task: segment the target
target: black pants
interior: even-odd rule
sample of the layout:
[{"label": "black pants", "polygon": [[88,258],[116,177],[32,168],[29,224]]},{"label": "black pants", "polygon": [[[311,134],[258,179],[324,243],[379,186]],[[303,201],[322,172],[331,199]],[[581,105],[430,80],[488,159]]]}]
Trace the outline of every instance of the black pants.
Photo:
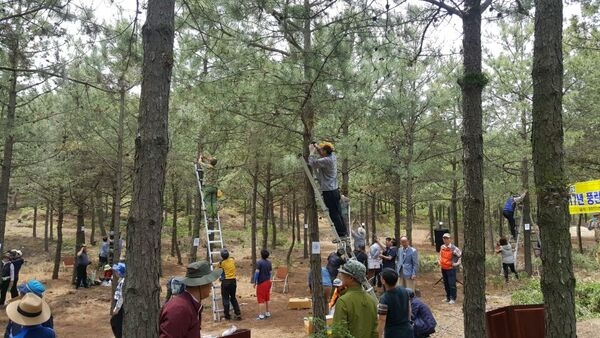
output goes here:
[{"label": "black pants", "polygon": [[4,305],[4,304],[6,300],[6,296],[8,291],[9,283],[10,285],[10,280],[3,280],[0,285],[0,305]]},{"label": "black pants", "polygon": [[502,263],[503,270],[504,276],[506,281],[508,281],[508,271],[510,267],[511,272],[515,274],[516,279],[518,279],[518,275],[515,268],[515,264],[513,263]]},{"label": "black pants", "polygon": [[123,317],[124,311],[122,306],[117,313],[111,317],[110,322],[111,328],[115,338],[121,338],[122,336]]},{"label": "black pants", "polygon": [[509,225],[509,229],[513,238],[516,238],[516,225],[514,217],[514,211],[509,211],[505,210],[503,211],[503,215],[508,221]]},{"label": "black pants", "polygon": [[82,286],[86,288],[88,288],[87,271],[87,265],[80,265],[82,264],[76,266],[76,288],[78,288]]},{"label": "black pants", "polygon": [[19,294],[18,289],[17,291],[18,280],[18,276],[14,281],[12,286],[10,290],[11,298],[14,298],[18,296]]},{"label": "black pants", "polygon": [[329,214],[337,232],[338,236],[343,237],[348,236],[347,227],[344,222],[341,212],[340,193],[338,189],[334,190],[328,191],[323,191],[322,194],[324,202],[329,211]]},{"label": "black pants", "polygon": [[240,316],[241,312],[238,301],[236,295],[237,284],[235,279],[226,279],[222,281],[221,286],[222,299],[224,310],[224,315],[226,319],[230,319],[230,304],[233,306],[234,312],[236,316]]}]

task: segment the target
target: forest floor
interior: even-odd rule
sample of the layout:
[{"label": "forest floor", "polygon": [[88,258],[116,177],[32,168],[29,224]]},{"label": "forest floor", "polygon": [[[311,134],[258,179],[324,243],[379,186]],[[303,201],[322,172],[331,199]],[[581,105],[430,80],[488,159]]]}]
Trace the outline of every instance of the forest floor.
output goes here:
[{"label": "forest floor", "polygon": [[[20,281],[24,281],[33,278],[43,281],[47,287],[46,298],[53,312],[55,328],[59,337],[112,337],[109,321],[109,310],[111,299],[111,288],[99,286],[75,290],[70,281],[72,270],[61,268],[59,279],[51,280],[54,252],[54,245],[45,253],[43,243],[43,230],[38,232],[38,238],[31,238],[31,221],[17,222],[18,213],[10,213],[6,236],[7,248],[19,248],[23,251],[26,262],[21,271]],[[308,260],[303,258],[303,246],[296,243],[292,256],[292,265],[289,276],[289,293],[281,294],[281,284],[274,286],[271,303],[272,319],[256,321],[257,309],[254,289],[249,282],[252,271],[249,246],[242,245],[229,245],[230,251],[238,264],[238,299],[241,306],[243,320],[234,322],[213,322],[208,300],[204,300],[205,308],[202,318],[202,335],[218,335],[232,325],[251,330],[254,337],[274,337],[281,338],[306,336],[303,318],[310,315],[310,310],[288,310],[287,305],[289,297],[310,297],[307,286]],[[421,297],[431,308],[438,323],[437,332],[432,337],[450,336],[455,338],[464,336],[463,316],[461,304],[463,297],[463,285],[458,285],[458,303],[452,306],[441,301],[445,295],[442,282],[437,283],[441,276],[439,272],[429,272],[418,275],[417,289],[421,291]],[[509,305],[511,293],[522,281],[512,280],[508,283],[488,283],[486,287],[486,309],[489,310]],[[163,286],[168,276],[185,275],[185,267],[176,264],[176,259],[166,254],[170,240],[164,239],[163,270],[164,276],[160,282]],[[413,233],[413,246],[419,250],[420,255],[435,254],[435,248],[430,245],[427,230],[415,229]],[[597,337],[600,330],[600,318],[578,322],[577,329],[579,338]],[[63,253],[74,252],[73,244],[75,235],[74,219],[67,218],[64,231],[65,245]],[[323,259],[335,249],[328,226],[322,225],[321,230],[321,247]],[[273,250],[271,257],[274,267],[284,263],[288,248],[281,247]],[[229,228],[243,228],[235,218],[225,218],[222,223]],[[582,228],[585,245],[593,246],[593,234]],[[5,312],[0,310],[0,326],[5,327],[7,320]],[[90,256],[96,264],[98,246],[92,246]],[[592,276],[586,274],[585,279],[598,280],[600,273]],[[43,226],[43,216],[38,223]],[[462,273],[457,277],[462,280]]]}]

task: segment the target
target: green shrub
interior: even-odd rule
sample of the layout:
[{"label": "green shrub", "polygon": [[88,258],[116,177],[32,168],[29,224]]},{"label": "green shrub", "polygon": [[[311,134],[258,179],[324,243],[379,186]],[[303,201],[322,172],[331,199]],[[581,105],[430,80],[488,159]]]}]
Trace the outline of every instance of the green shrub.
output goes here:
[{"label": "green shrub", "polygon": [[539,304],[543,303],[543,296],[541,290],[540,284],[540,280],[536,278],[530,278],[527,282],[522,284],[520,288],[513,293],[511,299],[511,303],[514,305]]},{"label": "green shrub", "polygon": [[439,265],[437,264],[438,260],[438,256],[433,254],[427,254],[419,256],[419,271],[422,273],[428,272],[439,271]]},{"label": "green shrub", "polygon": [[582,269],[586,271],[594,271],[599,270],[600,266],[594,257],[590,253],[586,253],[582,254],[578,252],[572,252],[572,257],[573,267],[576,268]]},{"label": "green shrub", "polygon": [[[592,282],[588,283],[578,283],[576,286],[575,293],[576,315],[578,319],[584,319],[600,317],[600,283],[596,282]],[[540,280],[536,278],[532,278],[519,289],[512,294],[511,301],[513,305],[535,304],[539,304],[543,303],[543,297],[540,285]]]}]

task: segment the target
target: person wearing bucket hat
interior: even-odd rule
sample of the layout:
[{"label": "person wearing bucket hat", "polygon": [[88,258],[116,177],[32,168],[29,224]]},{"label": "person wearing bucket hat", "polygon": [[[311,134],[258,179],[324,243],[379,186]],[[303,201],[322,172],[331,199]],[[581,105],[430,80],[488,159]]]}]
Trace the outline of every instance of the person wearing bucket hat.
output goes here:
[{"label": "person wearing bucket hat", "polygon": [[51,313],[49,306],[43,299],[32,293],[27,293],[20,300],[10,303],[6,308],[6,312],[9,319],[13,322],[23,326],[22,330],[14,338],[52,338],[56,337],[54,330],[51,328],[43,326],[42,324],[50,319]]},{"label": "person wearing bucket hat", "polygon": [[[334,151],[333,143],[328,142],[323,142],[317,146],[315,142],[308,147],[311,154],[308,159],[308,165],[312,167],[316,172],[322,194],[323,200],[329,212],[329,214],[338,235],[342,241],[349,241],[347,226],[342,215],[341,201],[341,197],[337,181],[337,160]],[[318,153],[318,158],[316,153]]]},{"label": "person wearing bucket hat", "polygon": [[[42,298],[45,292],[45,288],[43,284],[37,280],[30,280],[18,286],[19,296],[10,300],[11,303],[20,299],[27,293],[32,293],[41,298]],[[6,328],[4,336],[5,338],[16,337],[20,333],[23,328],[23,326],[14,322],[10,319]],[[45,327],[53,328],[53,317],[52,316],[46,321],[41,325]]]},{"label": "person wearing bucket hat", "polygon": [[109,264],[105,264],[103,267],[103,276],[101,280],[101,285],[104,286],[111,286],[112,282],[113,269],[112,268]]},{"label": "person wearing bucket hat", "polygon": [[346,287],[346,289],[335,305],[335,310],[333,318],[333,325],[339,327],[345,327],[352,336],[364,338],[377,338],[377,306],[375,300],[363,290],[361,284],[366,278],[366,269],[363,264],[353,259],[351,259],[342,266],[339,270],[339,276],[342,282],[342,287]]},{"label": "person wearing bucket hat", "polygon": [[188,264],[186,275],[182,282],[185,284],[185,289],[179,296],[171,298],[163,307],[160,314],[160,322],[159,326],[160,334],[160,338],[201,338],[200,329],[202,305],[201,301],[210,295],[212,281],[213,282],[218,279],[223,271],[222,269],[217,269],[213,270],[209,262],[204,260]]}]

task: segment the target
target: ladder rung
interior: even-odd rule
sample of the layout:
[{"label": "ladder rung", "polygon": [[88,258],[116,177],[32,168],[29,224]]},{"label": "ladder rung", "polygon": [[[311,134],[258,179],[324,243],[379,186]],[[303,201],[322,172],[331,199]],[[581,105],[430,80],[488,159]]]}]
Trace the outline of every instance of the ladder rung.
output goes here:
[{"label": "ladder rung", "polygon": [[223,242],[220,240],[217,240],[213,241],[208,241],[209,244],[219,243]]},{"label": "ladder rung", "polygon": [[207,233],[211,234],[215,233],[219,233],[222,231],[218,229],[216,230],[207,230]]}]

